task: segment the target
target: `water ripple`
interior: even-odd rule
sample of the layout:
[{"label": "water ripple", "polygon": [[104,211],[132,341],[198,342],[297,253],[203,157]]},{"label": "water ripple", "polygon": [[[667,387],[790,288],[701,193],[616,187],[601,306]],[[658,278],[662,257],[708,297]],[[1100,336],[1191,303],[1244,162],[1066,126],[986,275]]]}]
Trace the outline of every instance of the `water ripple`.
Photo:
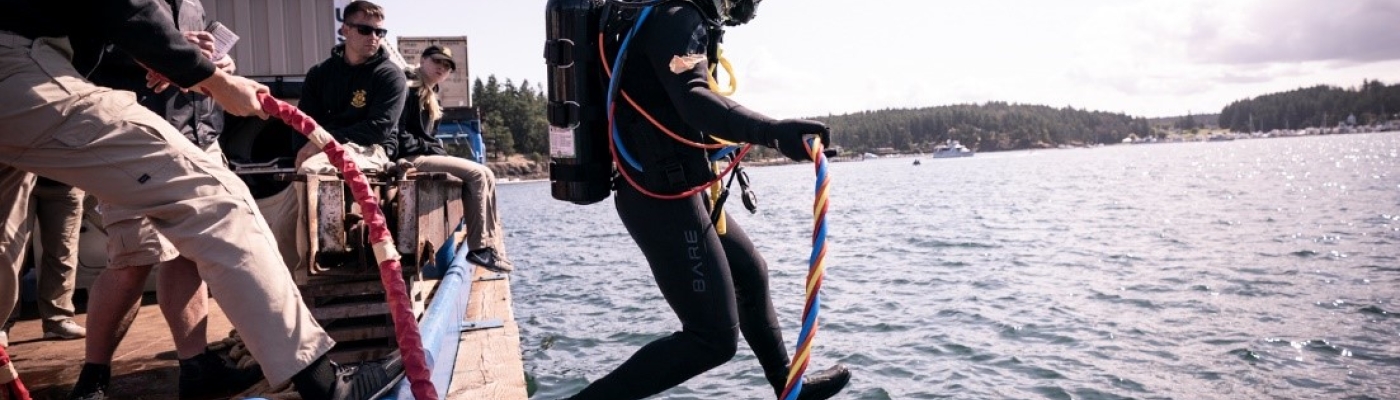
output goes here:
[{"label": "water ripple", "polygon": [[[1400,347],[1396,346],[1400,275],[1400,133],[1385,133],[984,154],[962,160],[935,160],[913,169],[905,158],[836,164],[822,324],[811,359],[817,369],[841,361],[856,374],[843,399],[1400,399]],[[498,197],[516,270],[512,282],[528,378],[536,399],[564,398],[612,370],[645,343],[681,329],[640,255],[616,217],[611,200],[581,207],[550,199],[547,183],[500,185]],[[772,298],[790,350],[797,333],[810,239],[810,165],[750,168],[749,175],[766,200],[758,215],[734,214],[768,262]],[[772,398],[752,352],[743,341],[735,359],[655,398],[710,399]]]}]

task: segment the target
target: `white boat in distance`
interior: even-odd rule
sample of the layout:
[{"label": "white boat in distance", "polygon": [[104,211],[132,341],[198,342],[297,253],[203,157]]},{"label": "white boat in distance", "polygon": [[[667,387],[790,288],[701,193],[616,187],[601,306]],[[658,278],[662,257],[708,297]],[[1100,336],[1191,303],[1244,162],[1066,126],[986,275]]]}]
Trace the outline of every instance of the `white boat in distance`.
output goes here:
[{"label": "white boat in distance", "polygon": [[932,158],[947,158],[970,157],[976,153],[957,142],[959,141],[948,139],[945,144],[939,145],[934,148],[932,154]]}]

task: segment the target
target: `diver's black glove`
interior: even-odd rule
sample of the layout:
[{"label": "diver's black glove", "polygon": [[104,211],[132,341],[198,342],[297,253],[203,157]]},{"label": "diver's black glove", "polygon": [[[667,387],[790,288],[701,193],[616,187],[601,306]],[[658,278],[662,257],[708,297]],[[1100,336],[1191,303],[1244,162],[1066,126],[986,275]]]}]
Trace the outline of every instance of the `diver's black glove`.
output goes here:
[{"label": "diver's black glove", "polygon": [[820,139],[824,148],[830,145],[830,129],[821,122],[806,120],[788,119],[772,123],[764,133],[765,139],[763,145],[776,149],[785,156],[795,161],[802,162],[812,160],[804,145],[805,135],[817,135]]}]

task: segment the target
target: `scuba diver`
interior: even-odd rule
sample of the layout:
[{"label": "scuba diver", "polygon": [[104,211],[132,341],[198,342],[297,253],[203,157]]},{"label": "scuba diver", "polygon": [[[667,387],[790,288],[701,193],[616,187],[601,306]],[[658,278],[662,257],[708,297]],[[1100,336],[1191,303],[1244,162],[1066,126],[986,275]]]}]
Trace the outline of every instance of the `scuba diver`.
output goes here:
[{"label": "scuba diver", "polygon": [[[688,146],[664,134],[667,129],[690,141],[711,143],[706,134],[730,141],[763,144],[796,161],[811,161],[803,142],[805,137],[816,137],[829,144],[829,129],[822,123],[804,120],[774,120],[713,92],[707,82],[722,28],[749,23],[760,0],[672,0],[657,3],[629,42],[626,59],[612,70],[620,77],[620,90],[633,104],[617,101],[615,117],[621,148],[629,149],[642,168],[618,160],[617,165],[632,183],[618,182],[614,201],[618,215],[647,260],[659,290],[682,323],[682,330],[643,346],[622,365],[576,394],[572,399],[639,399],[654,395],[729,361],[735,354],[740,333],[754,351],[775,394],[783,393],[790,361],[770,296],[766,263],[742,228],[726,215],[727,233],[717,232],[704,192],[683,197],[654,195],[684,193],[716,178],[705,149]],[[807,374],[799,399],[826,399],[841,391],[850,379],[850,372],[839,364],[828,369]],[[616,40],[609,43],[607,64],[618,50]],[[615,18],[617,14],[604,13],[604,18]]]}]

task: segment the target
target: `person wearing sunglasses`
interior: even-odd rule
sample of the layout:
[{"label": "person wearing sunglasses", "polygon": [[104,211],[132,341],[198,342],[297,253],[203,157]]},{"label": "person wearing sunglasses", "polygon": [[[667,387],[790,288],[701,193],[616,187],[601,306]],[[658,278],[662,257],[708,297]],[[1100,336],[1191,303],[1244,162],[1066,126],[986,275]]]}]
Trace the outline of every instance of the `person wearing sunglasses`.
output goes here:
[{"label": "person wearing sunglasses", "polygon": [[[377,168],[389,161],[382,145],[386,140],[391,140],[404,106],[406,93],[406,78],[402,69],[390,60],[387,48],[382,45],[388,32],[383,27],[385,16],[383,7],[368,1],[358,0],[350,3],[343,9],[343,23],[339,31],[345,42],[335,46],[329,58],[314,66],[307,72],[298,108],[316,121],[338,141],[346,145],[350,153],[362,156],[365,160],[357,160],[358,166]],[[337,171],[314,145],[306,144],[298,155],[299,172],[333,174]]]}]

